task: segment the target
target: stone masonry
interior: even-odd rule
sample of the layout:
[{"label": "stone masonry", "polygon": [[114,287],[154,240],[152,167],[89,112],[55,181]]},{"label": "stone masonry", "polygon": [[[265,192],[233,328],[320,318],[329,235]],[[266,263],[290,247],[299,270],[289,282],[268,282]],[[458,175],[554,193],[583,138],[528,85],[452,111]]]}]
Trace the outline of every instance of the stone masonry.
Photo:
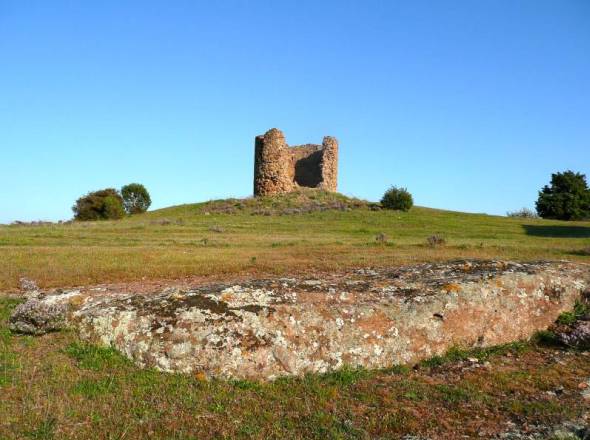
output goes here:
[{"label": "stone masonry", "polygon": [[333,137],[325,136],[321,145],[311,144],[289,147],[286,142],[284,134],[278,129],[274,128],[255,138],[254,196],[278,194],[291,192],[301,187],[317,188],[333,192],[337,191],[338,141]]}]

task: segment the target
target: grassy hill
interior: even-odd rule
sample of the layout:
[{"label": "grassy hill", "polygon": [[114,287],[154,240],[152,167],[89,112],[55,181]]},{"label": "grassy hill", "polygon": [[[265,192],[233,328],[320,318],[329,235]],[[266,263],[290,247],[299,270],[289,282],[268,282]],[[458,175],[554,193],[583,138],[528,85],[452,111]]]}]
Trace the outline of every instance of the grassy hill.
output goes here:
[{"label": "grassy hill", "polygon": [[[402,366],[376,371],[344,369],[330,374],[281,379],[271,382],[205,380],[201,375],[162,374],[152,369],[138,369],[113,349],[84,344],[72,330],[35,337],[11,334],[6,321],[19,300],[0,295],[0,438],[28,439],[194,439],[249,438],[336,439],[400,438],[409,432],[426,439],[487,438],[513,428],[533,426],[550,432],[563,421],[579,420],[587,411],[587,404],[580,396],[579,384],[590,374],[587,352],[543,345],[543,339],[472,351],[454,350],[445,357],[436,357],[413,368]],[[203,275],[228,276],[337,269],[467,257],[527,259],[575,259],[590,262],[590,222],[571,223],[510,218],[445,211],[417,207],[406,213],[377,210],[374,204],[334,194],[307,192],[272,198],[216,201],[171,207],[113,222],[76,222],[58,225],[17,225],[0,227],[0,291],[16,288],[20,276],[29,276],[44,287]],[[446,238],[445,246],[430,247],[425,240],[434,233]],[[376,241],[380,233],[390,238]]]},{"label": "grassy hill", "polygon": [[[512,218],[455,212],[416,207],[407,213],[379,210],[375,204],[337,194],[305,191],[278,197],[223,200],[177,206],[158,210],[116,221],[90,222],[74,222],[65,224],[0,226],[0,289],[15,289],[21,276],[31,277],[44,287],[63,286],[146,279],[176,278],[193,275],[277,274],[307,270],[330,270],[361,266],[378,266],[402,264],[419,261],[461,258],[560,259],[590,261],[590,222],[566,222]],[[425,241],[435,233],[445,238],[446,246],[430,247]],[[376,241],[378,234],[385,234],[387,241]]]}]

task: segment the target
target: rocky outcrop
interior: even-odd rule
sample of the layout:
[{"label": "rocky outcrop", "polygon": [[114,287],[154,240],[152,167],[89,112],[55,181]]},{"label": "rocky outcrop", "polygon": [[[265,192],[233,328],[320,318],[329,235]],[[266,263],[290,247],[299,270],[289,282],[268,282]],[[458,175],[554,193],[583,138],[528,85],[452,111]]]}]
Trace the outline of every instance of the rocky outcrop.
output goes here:
[{"label": "rocky outcrop", "polygon": [[568,326],[558,326],[558,330],[556,333],[557,340],[564,345],[580,349],[590,349],[590,320],[587,316],[586,319],[581,319]]},{"label": "rocky outcrop", "polygon": [[67,323],[66,319],[69,307],[68,296],[60,295],[51,295],[41,299],[31,298],[23,304],[17,306],[10,319],[9,328],[14,332],[38,335],[63,329]]},{"label": "rocky outcrop", "polygon": [[[366,269],[318,278],[285,278],[258,280],[237,284],[206,285],[183,291],[171,289],[150,295],[106,292],[49,294],[18,308],[11,320],[16,330],[40,334],[45,328],[34,329],[36,320],[23,318],[46,304],[62,304],[60,321],[76,328],[83,339],[118,349],[140,366],[157,368],[164,371],[201,372],[210,377],[264,379],[272,379],[281,376],[335,370],[345,365],[378,368],[411,363],[443,353],[453,346],[487,346],[528,338],[538,330],[547,328],[561,312],[569,310],[589,284],[588,267],[569,263],[520,263],[489,261],[461,261],[445,264],[426,264],[383,270]],[[29,322],[33,327],[17,326],[16,322]]]}]

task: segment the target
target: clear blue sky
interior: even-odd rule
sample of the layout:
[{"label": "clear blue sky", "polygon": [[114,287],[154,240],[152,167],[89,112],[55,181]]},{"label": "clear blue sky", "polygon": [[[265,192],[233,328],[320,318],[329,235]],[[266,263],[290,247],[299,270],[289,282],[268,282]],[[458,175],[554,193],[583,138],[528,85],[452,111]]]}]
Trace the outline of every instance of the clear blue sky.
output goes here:
[{"label": "clear blue sky", "polygon": [[242,197],[252,194],[253,138],[274,126],[283,129],[290,144],[320,142],[323,135],[334,135],[340,140],[340,191],[376,201],[390,184],[407,186],[418,205],[457,210],[500,214],[525,206],[533,207],[538,191],[554,171],[570,169],[590,174],[590,0],[375,1],[315,0],[270,1],[242,0],[196,1],[0,1],[0,221],[71,218],[71,203],[84,192],[138,181],[145,184],[152,194],[153,208],[232,196]]}]

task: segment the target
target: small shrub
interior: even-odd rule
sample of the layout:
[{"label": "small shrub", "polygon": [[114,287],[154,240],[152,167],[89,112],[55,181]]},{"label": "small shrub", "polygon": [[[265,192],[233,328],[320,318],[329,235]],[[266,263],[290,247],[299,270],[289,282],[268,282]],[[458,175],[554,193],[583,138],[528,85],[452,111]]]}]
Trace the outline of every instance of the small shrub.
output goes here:
[{"label": "small shrub", "polygon": [[153,220],[149,223],[152,224],[165,226],[173,224],[172,223],[172,221],[170,219],[164,218],[163,219]]},{"label": "small shrub", "polygon": [[426,241],[427,241],[427,245],[431,247],[438,247],[443,246],[447,243],[446,242],[445,238],[440,235],[436,234],[429,236]]},{"label": "small shrub", "polygon": [[558,324],[569,325],[573,324],[577,321],[576,315],[572,312],[564,312],[559,315],[559,316],[556,321]]},{"label": "small shrub", "polygon": [[590,314],[590,306],[587,302],[577,301],[576,301],[573,312],[577,318],[580,318]]},{"label": "small shrub", "polygon": [[376,242],[380,244],[387,244],[389,241],[389,237],[384,233],[379,233],[375,238]]},{"label": "small shrub", "polygon": [[125,215],[125,211],[123,205],[123,200],[120,194],[114,188],[108,188],[99,191],[91,192],[86,195],[79,198],[72,208],[76,220],[87,221],[96,220],[119,219]]},{"label": "small shrub", "polygon": [[535,344],[543,346],[561,346],[561,343],[554,332],[549,330],[542,330],[535,333],[531,339]]},{"label": "small shrub", "polygon": [[125,210],[129,214],[136,214],[145,212],[151,204],[151,199],[148,191],[142,184],[136,183],[132,183],[121,187],[121,193]]},{"label": "small shrub", "polygon": [[209,229],[211,232],[220,233],[224,233],[225,231],[226,230],[222,227],[217,225],[214,225],[209,228]]},{"label": "small shrub", "polygon": [[587,247],[585,248],[573,251],[574,254],[582,256],[590,256],[590,247]]},{"label": "small shrub", "polygon": [[573,310],[568,312],[564,312],[560,314],[556,321],[557,324],[567,325],[571,325],[575,323],[579,319],[583,318],[590,313],[590,307],[584,302],[580,301],[576,301]]},{"label": "small shrub", "polygon": [[506,213],[507,218],[508,217],[517,218],[523,218],[534,219],[539,218],[539,217],[536,212],[528,208],[525,207],[521,209],[516,211],[510,211]]},{"label": "small shrub", "polygon": [[400,188],[393,186],[385,192],[381,200],[381,204],[384,208],[394,210],[408,211],[413,205],[413,200],[412,195],[408,192],[406,188]]}]

